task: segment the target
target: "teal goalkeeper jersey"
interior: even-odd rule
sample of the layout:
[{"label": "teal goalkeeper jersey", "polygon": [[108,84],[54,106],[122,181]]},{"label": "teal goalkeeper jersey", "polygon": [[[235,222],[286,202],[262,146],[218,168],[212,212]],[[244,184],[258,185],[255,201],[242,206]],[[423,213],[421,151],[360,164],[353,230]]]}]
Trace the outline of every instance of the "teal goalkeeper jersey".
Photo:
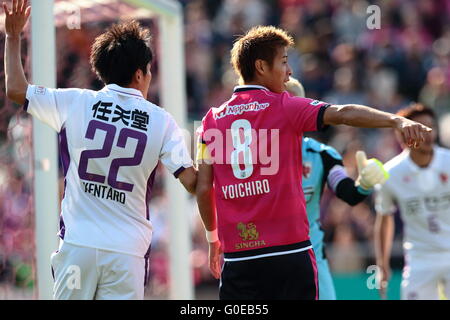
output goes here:
[{"label": "teal goalkeeper jersey", "polygon": [[306,207],[310,228],[310,237],[317,259],[324,259],[323,248],[324,231],[321,229],[320,214],[320,201],[326,181],[334,193],[335,189],[341,180],[346,178],[347,176],[343,174],[330,175],[331,170],[336,166],[342,168],[342,158],[338,152],[333,148],[317,141],[311,138],[303,138],[302,149],[303,169],[302,184],[306,203]]}]

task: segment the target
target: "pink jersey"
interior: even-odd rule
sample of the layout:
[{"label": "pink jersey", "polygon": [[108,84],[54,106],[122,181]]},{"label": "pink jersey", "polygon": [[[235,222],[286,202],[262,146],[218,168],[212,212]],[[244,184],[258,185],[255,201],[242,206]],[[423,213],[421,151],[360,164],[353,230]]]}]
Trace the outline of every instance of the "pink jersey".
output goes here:
[{"label": "pink jersey", "polygon": [[309,229],[303,192],[301,185],[302,174],[301,143],[303,132],[320,130],[323,125],[322,121],[324,112],[328,104],[315,100],[305,98],[293,97],[286,92],[280,94],[274,93],[261,86],[237,86],[231,99],[218,108],[211,108],[202,121],[201,138],[213,161],[214,182],[219,236],[225,253],[233,253],[257,249],[260,253],[270,252],[273,247],[285,248],[298,243],[309,244]]}]

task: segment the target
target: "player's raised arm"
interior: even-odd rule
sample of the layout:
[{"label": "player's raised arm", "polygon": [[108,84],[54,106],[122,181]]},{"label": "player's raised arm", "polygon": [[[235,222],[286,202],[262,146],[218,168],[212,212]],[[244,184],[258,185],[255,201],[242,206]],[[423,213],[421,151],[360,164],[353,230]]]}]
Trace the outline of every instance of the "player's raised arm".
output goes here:
[{"label": "player's raised arm", "polygon": [[337,125],[342,124],[356,127],[373,128],[393,128],[400,132],[405,143],[410,147],[417,147],[420,143],[424,141],[424,136],[433,130],[417,122],[386,112],[381,111],[376,109],[361,105],[355,105],[349,104],[347,105],[332,105],[325,110],[323,120],[324,124],[329,125]]},{"label": "player's raised arm", "polygon": [[8,98],[19,104],[23,104],[25,101],[28,82],[25,76],[20,56],[21,40],[21,33],[29,18],[31,11],[31,7],[27,5],[27,0],[13,0],[11,11],[5,3],[2,4],[5,15],[5,30],[6,38],[5,45],[4,62],[6,89],[6,93]]}]

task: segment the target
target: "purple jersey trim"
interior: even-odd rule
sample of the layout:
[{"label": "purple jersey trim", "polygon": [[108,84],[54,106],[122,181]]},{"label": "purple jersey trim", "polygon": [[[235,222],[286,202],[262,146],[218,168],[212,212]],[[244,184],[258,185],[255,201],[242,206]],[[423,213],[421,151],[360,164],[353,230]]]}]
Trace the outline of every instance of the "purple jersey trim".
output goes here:
[{"label": "purple jersey trim", "polygon": [[151,250],[151,245],[150,245],[144,257],[145,261],[145,266],[144,283],[144,287],[146,287],[149,282],[150,273],[149,266],[149,257]]},{"label": "purple jersey trim", "polygon": [[146,197],[145,201],[146,203],[146,219],[149,220],[150,216],[149,210],[149,206],[151,195],[152,190],[155,178],[158,165],[157,165],[151,173],[147,182]]},{"label": "purple jersey trim", "polygon": [[60,230],[58,234],[59,237],[64,240],[65,232],[65,226],[62,214],[60,216]]},{"label": "purple jersey trim", "polygon": [[[153,169],[153,170],[150,175],[147,182],[146,199],[146,218],[148,221],[150,217],[149,206],[151,195],[152,190],[155,178],[158,165]],[[144,287],[146,287],[149,281],[149,257],[151,249],[151,243],[144,257],[145,261],[145,266],[144,283]]]},{"label": "purple jersey trim", "polygon": [[175,178],[179,178],[177,177],[187,168],[183,167],[179,167],[181,168],[177,169],[174,173]]},{"label": "purple jersey trim", "polygon": [[68,148],[67,136],[66,132],[66,128],[63,128],[59,134],[59,138],[60,156],[63,168],[64,176],[66,178],[67,174],[69,168],[70,162],[70,156]]},{"label": "purple jersey trim", "polygon": [[[60,131],[59,136],[59,147],[60,157],[63,169],[64,177],[64,183],[63,200],[65,196],[66,187],[67,183],[66,182],[66,178],[70,164],[70,156],[69,152],[67,139],[66,128],[64,128]],[[65,230],[65,226],[62,215],[61,213],[60,218],[60,230],[58,234],[62,240],[63,238],[64,240]]]},{"label": "purple jersey trim", "polygon": [[25,99],[25,101],[23,105],[23,110],[27,112],[28,111],[29,101],[28,99]]}]

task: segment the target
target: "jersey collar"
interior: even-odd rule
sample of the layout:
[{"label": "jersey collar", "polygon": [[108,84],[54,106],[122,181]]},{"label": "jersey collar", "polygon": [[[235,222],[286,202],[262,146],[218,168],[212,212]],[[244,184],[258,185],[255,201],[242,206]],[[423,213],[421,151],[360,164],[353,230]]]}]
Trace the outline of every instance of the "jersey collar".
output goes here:
[{"label": "jersey collar", "polygon": [[238,85],[240,86],[235,86],[233,92],[236,93],[244,91],[255,90],[265,90],[269,91],[266,87],[259,85]]},{"label": "jersey collar", "polygon": [[432,168],[433,169],[437,169],[441,167],[441,165],[439,162],[438,156],[439,148],[435,145],[433,148],[433,157],[431,161],[427,167],[426,168],[422,168],[420,167],[411,159],[410,154],[410,150],[406,149],[403,151],[407,157],[407,161],[408,165],[413,172],[417,172],[424,169],[428,169]]},{"label": "jersey collar", "polygon": [[129,95],[141,98],[144,98],[142,94],[139,90],[132,88],[127,88],[119,86],[115,84],[109,84],[104,87],[108,90],[113,91],[119,94],[125,95]]}]

